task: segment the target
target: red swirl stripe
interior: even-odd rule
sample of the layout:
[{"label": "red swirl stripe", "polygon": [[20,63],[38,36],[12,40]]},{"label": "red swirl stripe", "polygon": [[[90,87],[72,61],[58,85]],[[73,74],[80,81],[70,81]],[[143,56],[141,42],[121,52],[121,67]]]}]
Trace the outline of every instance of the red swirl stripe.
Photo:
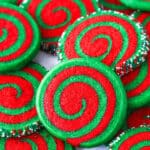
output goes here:
[{"label": "red swirl stripe", "polygon": [[[26,33],[26,37],[27,37],[21,47],[14,53],[9,55],[10,56],[0,57],[0,61],[2,62],[5,61],[9,61],[15,59],[21,55],[26,52],[26,51],[30,46],[32,42],[33,37],[33,33],[31,25],[30,26],[29,22],[23,15],[12,9],[1,7],[0,9],[0,13],[3,13],[8,14],[14,17],[19,19],[24,26]],[[17,35],[16,28],[12,28],[8,30],[12,30],[10,32],[9,34],[11,35],[10,33],[13,32],[11,33],[15,35],[14,36],[15,38],[13,39],[14,38],[6,39],[8,40],[4,42],[6,43],[4,44],[9,45],[9,43],[14,43],[14,41],[17,37],[16,37]],[[0,45],[0,47],[2,47],[5,45]],[[0,26],[3,27],[3,26],[4,25]],[[12,41],[10,40],[14,40],[13,41]],[[6,24],[5,22],[4,24]]]},{"label": "red swirl stripe", "polygon": [[25,122],[31,119],[32,118],[36,117],[37,115],[36,108],[35,107],[26,112],[22,114],[16,115],[7,115],[9,114],[0,113],[0,122],[6,123],[9,124],[16,124]]},{"label": "red swirl stripe", "polygon": [[[78,37],[75,36],[79,35],[82,30],[93,24],[99,23],[102,22],[106,22],[108,19],[108,22],[114,22],[119,24],[123,26],[126,30],[128,35],[129,41],[128,47],[126,51],[126,52],[122,58],[118,63],[117,66],[122,66],[123,62],[129,59],[134,54],[136,50],[137,40],[138,38],[135,30],[133,26],[127,21],[121,18],[113,16],[105,15],[101,15],[103,16],[98,16],[88,19],[88,20],[81,23],[75,28],[71,32],[66,40],[65,48],[64,48],[66,56],[70,59],[73,58],[77,58],[79,57],[75,49],[75,42]],[[103,59],[103,63],[108,64],[106,65],[111,65],[120,52],[120,44],[122,47],[123,41],[120,40],[124,38],[119,38],[116,36],[114,40],[113,38],[113,44],[115,44],[112,48],[108,56]],[[92,32],[85,34],[85,35],[82,40],[83,41],[88,40],[86,39],[91,39],[91,37],[95,37],[96,34],[99,35],[99,31],[97,34],[97,28],[96,28],[92,30]],[[110,27],[109,26],[105,27],[104,25],[103,30],[101,30],[102,34],[108,33],[108,35],[110,35],[111,31],[114,31],[111,33],[114,33],[120,36],[117,32]],[[93,52],[95,52],[97,47],[97,42],[99,41],[96,41],[90,48],[92,47]],[[85,52],[87,50],[87,47],[85,51],[85,42],[81,42],[81,44],[80,46]],[[67,43],[74,43],[71,45],[67,45]],[[109,34],[107,30],[111,30],[110,31]],[[116,44],[114,43],[117,43],[117,46],[115,46]],[[86,44],[88,43],[87,41]]]},{"label": "red swirl stripe", "polygon": [[[12,89],[9,85],[9,87],[2,88],[0,91],[0,105],[7,108],[12,109],[22,108],[23,107],[29,103],[34,95],[34,90],[31,83],[24,79],[18,76],[17,78],[17,76],[5,75],[1,75],[0,78],[0,85],[6,85],[10,83],[13,84],[15,84],[20,87],[21,91],[22,91],[20,96],[18,98],[17,95],[18,91],[12,87]],[[15,82],[12,82],[13,81]]]},{"label": "red swirl stripe", "polygon": [[[3,51],[8,48],[12,46],[10,45],[15,45],[13,44],[17,41],[18,37],[18,31],[15,25],[16,24],[14,24],[11,22],[4,19],[0,19],[0,25],[2,28],[5,24],[5,28],[8,32],[7,39],[3,40],[5,41],[0,42],[0,47],[1,47],[0,51]],[[0,31],[0,35],[2,35],[3,34],[1,29]]]},{"label": "red swirl stripe", "polygon": [[139,127],[141,125],[150,125],[150,118],[147,118],[147,116],[150,116],[150,107],[145,107],[141,108],[137,110],[130,114],[127,120],[127,124],[129,128],[135,127]]},{"label": "red swirl stripe", "polygon": [[143,141],[149,140],[148,141],[150,140],[150,132],[141,132],[143,133],[139,133],[130,137],[123,142],[120,146],[118,150],[123,150],[127,149],[128,150],[133,146]]},{"label": "red swirl stripe", "polygon": [[56,143],[56,148],[57,146],[56,150],[65,150],[64,144],[65,143],[60,140],[56,138],[54,138],[54,139]]},{"label": "red swirl stripe", "polygon": [[38,71],[32,68],[28,67],[27,67],[22,70],[26,72],[27,72],[34,76],[38,81],[41,81],[43,77],[43,75]]},{"label": "red swirl stripe", "polygon": [[121,78],[124,85],[128,85],[130,83],[134,80],[135,80],[140,71],[140,68],[136,68],[136,69],[132,71],[133,72],[126,75]]},{"label": "red swirl stripe", "polygon": [[47,144],[45,140],[40,134],[36,133],[29,136],[26,136],[20,139],[14,138],[10,138],[6,141],[5,146],[6,150],[11,150],[13,146],[13,150],[17,150],[21,148],[23,150],[32,150],[32,146],[27,142],[22,139],[30,139],[34,142],[35,142],[38,149],[39,150],[48,150]]},{"label": "red swirl stripe", "polygon": [[[115,51],[119,52],[119,50],[121,50],[123,42],[122,36],[121,36],[120,32],[116,29],[110,26],[109,27],[107,26],[103,26],[101,27],[97,27],[93,29],[90,30],[90,32],[87,32],[82,39],[80,43],[81,44],[81,48],[85,54],[87,54],[89,56],[93,57],[97,57],[103,55],[106,51],[108,47],[109,44],[107,40],[105,39],[99,39],[95,40],[91,45],[91,41],[93,40],[93,37],[97,37],[96,36],[101,34],[108,35],[112,40],[112,47],[111,52],[113,53]],[[111,58],[110,60],[107,60],[107,64],[111,64],[113,62]],[[116,43],[115,41],[117,36],[118,40]],[[92,52],[91,50],[92,48]],[[114,34],[111,34],[112,33]],[[67,48],[68,50],[68,47]]]},{"label": "red swirl stripe", "polygon": [[[71,132],[79,129],[90,123],[91,120],[93,119],[97,112],[99,103],[98,98],[95,92],[88,84],[82,83],[73,83],[67,86],[63,92],[61,96],[61,102],[60,104],[62,109],[68,114],[72,114],[77,112],[81,107],[81,99],[84,97],[86,101],[86,109],[82,115],[82,116],[74,120],[66,120],[62,118],[57,114],[56,114],[54,109],[53,106],[53,100],[55,92],[61,83],[68,78],[72,76],[80,75],[84,75],[92,78],[96,80],[104,89],[108,98],[106,111],[105,112],[104,116],[97,127],[95,129],[85,136],[74,139],[68,139],[69,143],[73,143],[73,145],[78,145],[82,142],[86,141],[91,138],[97,136],[106,129],[114,113],[115,108],[116,104],[116,96],[111,83],[110,82],[110,81],[96,70],[91,68],[78,66],[79,67],[73,67],[66,69],[54,78],[48,86],[44,98],[44,106],[46,115],[52,124],[61,130],[67,131]],[[70,101],[70,97],[68,98],[68,93],[74,91],[72,90],[76,90],[73,92],[78,92],[79,94],[76,99],[76,108],[71,107],[68,111],[67,107],[73,106],[74,102]],[[80,92],[80,90],[87,91],[86,93],[84,92]],[[69,96],[72,95],[73,100],[73,93],[69,95]],[[66,106],[62,104],[67,104],[67,106]],[[48,99],[51,98],[51,100]],[[108,93],[109,90],[109,95]],[[112,108],[110,109],[107,108]]]}]

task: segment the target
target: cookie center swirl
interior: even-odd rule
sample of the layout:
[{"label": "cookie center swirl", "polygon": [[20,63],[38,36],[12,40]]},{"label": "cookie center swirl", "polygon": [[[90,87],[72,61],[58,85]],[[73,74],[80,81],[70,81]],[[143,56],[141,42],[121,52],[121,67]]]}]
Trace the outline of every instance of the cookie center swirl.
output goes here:
[{"label": "cookie center swirl", "polygon": [[[69,0],[69,3],[66,1],[59,2],[61,3],[61,6],[56,6],[56,4],[52,1],[47,0],[43,2],[41,2],[41,3],[37,9],[36,18],[41,27],[47,29],[55,29],[59,28],[64,27],[70,22],[76,18],[78,18],[82,12],[83,11],[78,8],[79,3],[81,5],[83,5],[82,2],[74,1],[76,2],[70,2]],[[53,18],[48,18],[48,16],[53,16]],[[71,10],[70,7],[73,8],[77,8]],[[77,10],[75,15],[75,11],[73,10]],[[60,19],[55,19],[55,18],[59,18]],[[86,14],[86,9],[85,12]],[[83,9],[84,11],[84,8]],[[46,12],[48,13],[45,13]]]},{"label": "cookie center swirl", "polygon": [[[32,85],[24,79],[19,77],[11,76],[4,75],[6,76],[0,76],[0,105],[6,108],[13,109],[21,108],[28,104],[31,100],[33,97],[33,93],[34,93]],[[30,91],[32,92],[27,92]]]}]

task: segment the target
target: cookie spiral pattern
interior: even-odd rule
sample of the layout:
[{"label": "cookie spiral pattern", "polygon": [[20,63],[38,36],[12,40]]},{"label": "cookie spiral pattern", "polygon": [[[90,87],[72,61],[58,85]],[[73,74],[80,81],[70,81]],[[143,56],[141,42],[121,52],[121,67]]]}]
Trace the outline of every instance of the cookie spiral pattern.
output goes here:
[{"label": "cookie spiral pattern", "polygon": [[[37,99],[37,109],[39,117],[43,124],[49,131],[52,134],[57,137],[66,141],[71,144],[76,146],[89,147],[104,143],[108,141],[119,129],[122,121],[121,120],[125,117],[126,107],[126,99],[125,92],[119,79],[114,73],[111,69],[101,63],[90,60],[88,61],[80,59],[75,59],[61,64],[54,69],[49,73],[47,75],[40,86],[38,90]],[[121,87],[117,91],[115,90],[118,86]]]},{"label": "cookie spiral pattern", "polygon": [[17,6],[6,3],[1,3],[0,6],[0,27],[1,25],[0,34],[0,71],[4,71],[15,70],[19,69],[22,67],[35,56],[38,51],[40,40],[40,35],[39,30],[36,24],[29,14],[28,14],[23,10],[18,8]]},{"label": "cookie spiral pattern", "polygon": [[128,72],[132,70],[145,60],[145,58],[149,50],[149,43],[146,35],[144,31],[140,25],[136,23],[128,17],[122,14],[116,12],[110,11],[101,11],[103,12],[93,14],[87,17],[78,19],[75,23],[68,27],[68,28],[62,35],[59,41],[59,47],[58,56],[60,60],[64,60],[76,58],[91,58],[104,63],[109,66],[116,71],[119,75],[123,75]]}]

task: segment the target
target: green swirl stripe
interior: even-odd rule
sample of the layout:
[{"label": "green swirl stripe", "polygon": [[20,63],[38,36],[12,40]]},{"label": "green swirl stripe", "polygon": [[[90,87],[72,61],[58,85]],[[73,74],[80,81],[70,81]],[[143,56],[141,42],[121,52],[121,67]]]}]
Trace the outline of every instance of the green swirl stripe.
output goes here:
[{"label": "green swirl stripe", "polygon": [[30,63],[30,65],[28,67],[33,69],[39,72],[40,73],[42,73],[40,74],[44,76],[47,72],[47,70],[42,66],[41,65],[34,62]]},{"label": "green swirl stripe", "polygon": [[[48,148],[48,150],[57,150],[56,147],[57,149],[56,143],[53,136],[51,136],[49,132],[46,130],[42,130],[41,132],[40,130],[40,135],[43,136],[44,140],[46,141]],[[71,145],[64,142],[63,142],[65,146],[64,145],[65,149],[63,150],[74,150],[72,146]]]},{"label": "green swirl stripe", "polygon": [[54,139],[54,137],[52,137],[48,131],[44,130],[43,129],[40,133],[41,137],[42,135],[47,144],[48,148],[48,150],[54,149],[55,150],[56,148],[56,143]]},{"label": "green swirl stripe", "polygon": [[[109,144],[109,148],[112,150],[118,150],[119,148],[122,144],[124,142],[130,138],[131,137],[135,135],[139,134],[143,132],[150,132],[150,128],[146,127],[141,127],[137,128],[134,128],[130,129],[125,132],[123,133],[125,134],[120,134],[120,136],[118,137]],[[132,147],[131,146],[131,150],[136,150],[144,145],[150,144],[150,143],[147,139],[147,141],[145,141],[138,143]]]},{"label": "green swirl stripe", "polygon": [[0,140],[1,150],[6,150],[5,147],[6,139],[4,138],[0,138]]},{"label": "green swirl stripe", "polygon": [[54,29],[59,28],[66,25],[67,24],[68,24],[71,19],[71,14],[69,10],[67,8],[63,7],[58,7],[52,11],[54,12],[52,13],[57,13],[59,11],[64,11],[67,15],[66,20],[61,24],[59,24],[55,26],[46,25],[43,21],[41,17],[41,13],[43,9],[45,6],[46,5],[49,3],[49,0],[46,1],[42,2],[44,3],[40,3],[38,9],[37,7],[36,17],[40,26],[46,29]]},{"label": "green swirl stripe", "polygon": [[2,29],[2,33],[3,33],[1,37],[0,38],[0,42],[4,42],[2,41],[6,40],[8,33],[9,32],[5,29]]},{"label": "green swirl stripe", "polygon": [[150,141],[143,141],[139,143],[138,144],[133,146],[132,148],[131,146],[131,150],[139,150],[146,146],[149,146],[150,148]]},{"label": "green swirl stripe", "polygon": [[150,22],[150,17],[146,18],[142,24],[145,26]]},{"label": "green swirl stripe", "polygon": [[135,0],[137,1],[133,0],[127,0],[129,1],[124,0],[120,0],[120,2],[121,2],[125,5],[133,9],[137,9],[145,11],[149,11],[150,9],[150,1],[148,0]]},{"label": "green swirl stripe", "polygon": [[107,0],[99,0],[99,3],[103,5],[104,7],[116,10],[127,10],[127,7],[123,5],[119,4],[121,5],[117,5],[112,3],[107,2]]},{"label": "green swirl stripe", "polygon": [[[19,20],[16,18],[12,16],[6,14],[0,13],[0,19],[4,19],[13,23],[16,27],[18,31],[18,37],[16,42],[7,49],[4,49],[6,50],[0,52],[0,57],[8,56],[9,55],[16,52],[21,46],[25,40],[26,36],[25,28],[24,27],[20,21],[21,20]],[[8,38],[7,40],[9,40]]]},{"label": "green swirl stripe", "polygon": [[18,93],[17,92],[17,97],[18,99],[21,95],[22,94],[22,90],[20,88],[17,84],[0,84],[0,90],[3,90],[3,88],[8,88],[8,87],[16,89],[16,90]]},{"label": "green swirl stripe", "polygon": [[132,97],[128,99],[128,103],[129,107],[134,108],[138,108],[143,106],[149,103],[150,99],[150,94],[149,96],[150,88],[149,86],[146,90],[139,95],[135,96],[137,97]]},{"label": "green swirl stripe", "polygon": [[[101,59],[104,59],[109,53],[112,47],[112,41],[110,37],[106,35],[102,34],[100,35],[99,35],[95,37],[94,38],[92,41],[93,44],[97,39],[106,39],[107,40],[109,44],[105,54],[101,55]],[[82,51],[81,52],[82,54]],[[88,57],[88,56],[87,55],[87,57]],[[100,57],[100,56],[99,55],[99,57]]]},{"label": "green swirl stripe", "polygon": [[[38,90],[37,95],[37,102],[36,100],[37,109],[39,117],[44,125],[49,131],[50,133],[59,138],[65,140],[69,138],[74,138],[83,136],[89,133],[94,129],[95,129],[101,120],[107,108],[107,96],[102,86],[94,79],[85,75],[73,76],[69,77],[59,85],[59,86],[55,93],[54,98],[54,110],[58,115],[71,121],[72,120],[78,118],[82,115],[84,109],[86,109],[86,104],[85,100],[82,100],[82,108],[78,113],[73,115],[69,115],[65,114],[61,108],[60,104],[59,106],[60,95],[65,87],[72,83],[82,82],[87,84],[93,88],[97,93],[100,101],[98,108],[99,108],[95,116],[91,122],[79,130],[70,132],[66,132],[55,127],[48,119],[43,108],[44,108],[44,97],[47,87],[50,83],[50,82],[55,76],[63,71],[68,68],[70,68],[76,66],[81,66],[90,67],[97,70],[106,76],[110,81],[115,89],[118,89],[118,87],[122,87],[116,92],[117,101],[117,105],[114,111],[114,115],[108,126],[102,134],[86,142],[80,144],[82,145],[79,146],[83,146],[88,147],[92,144],[93,145],[101,144],[100,139],[104,142],[110,139],[110,135],[112,136],[117,132],[118,126],[121,126],[122,122],[121,120],[125,118],[126,110],[126,97],[121,83],[117,76],[106,66],[98,62],[96,62],[92,60],[88,61],[80,59],[75,59],[60,64],[50,72],[48,73],[42,82]],[[119,101],[121,97],[122,101]],[[115,127],[115,131],[113,130]]]},{"label": "green swirl stripe", "polygon": [[21,141],[29,143],[32,148],[32,150],[38,150],[38,147],[35,142],[31,140],[26,138],[27,139],[24,139]]}]

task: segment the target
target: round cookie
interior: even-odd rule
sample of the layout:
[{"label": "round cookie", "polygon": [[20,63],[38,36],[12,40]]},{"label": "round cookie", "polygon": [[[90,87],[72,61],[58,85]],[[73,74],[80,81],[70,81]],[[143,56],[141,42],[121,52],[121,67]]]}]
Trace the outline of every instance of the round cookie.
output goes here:
[{"label": "round cookie", "polygon": [[92,60],[86,59],[75,59],[61,63],[57,66],[48,73],[42,81],[38,89],[36,103],[38,114],[41,121],[51,134],[75,146],[86,147],[90,147],[105,143],[109,141],[118,131],[122,127],[122,122],[125,118],[126,114],[126,109],[127,105],[126,96],[123,86],[119,78],[110,68],[103,64]]},{"label": "round cookie", "polygon": [[109,66],[116,71],[118,75],[123,75],[137,67],[139,64],[143,62],[149,50],[149,42],[147,41],[147,37],[142,27],[127,16],[113,11],[103,11],[98,13],[94,13],[87,17],[78,19],[75,23],[68,27],[68,28],[62,35],[59,41],[59,45],[58,56],[60,60],[66,60],[74,58],[91,58],[100,62],[102,62]]},{"label": "round cookie", "polygon": [[127,120],[127,124],[128,128],[137,127],[139,127],[141,125],[150,126],[150,107],[146,106],[145,107],[135,110],[128,116]]},{"label": "round cookie", "polygon": [[1,138],[0,140],[1,150],[12,150],[12,146],[13,148],[13,150],[73,150],[73,147],[70,145],[66,143],[65,143],[58,139],[51,136],[47,131],[43,129],[39,132],[35,133],[31,135],[26,136],[19,138],[11,138],[5,139],[7,138]]},{"label": "round cookie", "polygon": [[133,13],[133,10],[132,10],[121,3],[120,0],[99,0],[100,7],[105,10],[113,10],[121,12],[126,14],[129,15]]},{"label": "round cookie", "polygon": [[140,12],[138,11],[133,14],[133,15],[135,19],[135,21],[139,22],[143,25],[145,30],[146,30],[146,32],[150,40],[150,13],[148,12]]},{"label": "round cookie", "polygon": [[129,7],[134,8],[132,9],[137,9],[145,11],[150,11],[150,0],[120,0],[122,3]]},{"label": "round cookie", "polygon": [[44,1],[34,0],[26,0],[21,4],[21,8],[22,7],[28,11],[31,14],[38,24],[40,28],[42,35],[42,49],[53,54],[55,49],[52,48],[57,48],[57,43],[59,38],[64,30],[78,18],[82,16],[86,16],[86,15],[99,9],[98,4],[98,0],[48,0]]},{"label": "round cookie", "polygon": [[109,146],[109,150],[146,150],[150,149],[150,128],[146,127],[141,127],[139,128],[133,128],[124,132],[125,133],[120,134],[120,136],[115,139]]},{"label": "round cookie", "polygon": [[147,104],[149,104],[150,100],[150,68],[150,56],[149,54],[148,60],[141,65],[143,66],[139,66],[141,67],[135,69],[134,71],[123,77],[122,78],[123,83],[125,87],[125,89],[127,93],[128,102],[128,106],[132,108],[136,108],[141,107]]},{"label": "round cookie", "polygon": [[26,65],[37,53],[39,49],[40,43],[40,33],[38,27],[35,22],[32,18],[27,12],[20,8],[14,5],[6,3],[0,3],[0,24],[1,28],[0,33],[0,72],[5,72],[19,69]]},{"label": "round cookie", "polygon": [[43,76],[46,72],[44,68],[37,64],[32,63],[30,67],[30,65],[25,68],[21,71],[14,72],[10,73],[0,74],[0,126],[0,136],[3,137],[10,137],[15,136],[13,137],[18,137],[22,136],[26,134],[30,134],[34,132],[40,128],[41,127],[35,106],[35,95],[38,87]]}]

